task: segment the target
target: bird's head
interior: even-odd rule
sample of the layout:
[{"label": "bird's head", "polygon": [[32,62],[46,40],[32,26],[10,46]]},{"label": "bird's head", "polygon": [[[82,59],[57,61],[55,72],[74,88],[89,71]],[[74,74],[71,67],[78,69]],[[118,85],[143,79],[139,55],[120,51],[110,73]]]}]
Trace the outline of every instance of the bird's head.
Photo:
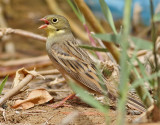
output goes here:
[{"label": "bird's head", "polygon": [[58,15],[47,15],[49,16],[45,16],[45,17],[39,20],[44,21],[45,24],[42,25],[38,28],[41,29],[46,29],[46,30],[48,34],[48,36],[53,36],[59,34],[70,32],[70,26],[68,21],[65,17]]}]

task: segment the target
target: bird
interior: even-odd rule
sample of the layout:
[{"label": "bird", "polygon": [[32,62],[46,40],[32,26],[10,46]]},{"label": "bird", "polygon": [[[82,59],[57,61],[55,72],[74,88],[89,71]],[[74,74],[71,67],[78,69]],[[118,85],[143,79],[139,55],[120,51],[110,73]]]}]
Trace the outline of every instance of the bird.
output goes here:
[{"label": "bird", "polygon": [[[118,92],[117,89],[113,83],[108,82],[106,78],[101,74],[102,78],[101,81],[98,74],[97,73],[97,67],[95,63],[90,57],[86,50],[83,50],[85,49],[79,47],[79,43],[76,40],[76,39],[72,33],[68,20],[64,17],[60,15],[48,15],[44,17],[39,20],[44,21],[44,24],[39,27],[39,29],[45,29],[47,33],[46,50],[50,59],[53,63],[53,66],[60,71],[60,72],[67,81],[69,77],[70,78],[74,80],[74,81],[88,91],[92,93],[95,93],[101,95],[106,94],[110,99],[115,100],[116,100],[118,96]],[[128,99],[128,103],[142,112],[146,110],[143,104],[133,98],[129,97]]]}]

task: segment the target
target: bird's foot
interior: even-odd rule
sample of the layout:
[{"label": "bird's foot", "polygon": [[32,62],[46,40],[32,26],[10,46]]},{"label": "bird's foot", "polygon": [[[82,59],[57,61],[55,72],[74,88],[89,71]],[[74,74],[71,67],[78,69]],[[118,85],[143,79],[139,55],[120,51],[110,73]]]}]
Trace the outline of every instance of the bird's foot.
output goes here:
[{"label": "bird's foot", "polygon": [[71,105],[69,105],[65,104],[66,101],[73,98],[74,96],[75,98],[75,94],[71,94],[65,98],[57,104],[54,104],[50,105],[51,107],[56,108],[63,107],[61,106],[67,107],[71,107]]}]

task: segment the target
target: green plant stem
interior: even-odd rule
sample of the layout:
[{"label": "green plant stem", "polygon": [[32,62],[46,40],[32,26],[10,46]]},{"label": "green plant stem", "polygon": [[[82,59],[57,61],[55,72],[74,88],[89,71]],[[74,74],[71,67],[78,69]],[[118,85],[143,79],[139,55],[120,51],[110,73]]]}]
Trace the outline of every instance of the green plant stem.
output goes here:
[{"label": "green plant stem", "polygon": [[8,74],[4,79],[0,85],[0,96],[1,94],[3,89],[6,82],[8,78]]},{"label": "green plant stem", "polygon": [[[81,12],[84,14],[85,18],[87,21],[91,26],[96,33],[106,33],[106,32],[99,22],[93,14],[91,10],[89,8],[84,1],[85,0],[74,0]],[[104,42],[103,42],[105,46],[106,46],[113,56],[117,62],[118,63],[119,63],[120,55],[118,48],[112,43]]]},{"label": "green plant stem", "polygon": [[123,27],[124,25],[121,41],[121,46],[123,51],[122,51],[121,55],[120,66],[121,66],[120,77],[119,92],[120,94],[118,102],[118,110],[117,125],[124,125],[125,121],[126,110],[124,109],[126,109],[127,97],[129,88],[128,84],[129,78],[129,67],[127,62],[128,58],[127,52],[128,46],[129,45],[127,39],[128,41],[128,37],[130,32],[131,9],[131,4],[132,0],[125,0],[124,16],[123,21]]},{"label": "green plant stem", "polygon": [[99,2],[101,6],[101,10],[102,10],[105,17],[110,26],[111,26],[112,30],[114,33],[115,34],[117,35],[118,34],[116,30],[116,27],[115,27],[113,19],[112,14],[108,6],[105,1],[106,0],[99,0]]},{"label": "green plant stem", "polygon": [[[158,62],[156,48],[156,31],[155,24],[153,19],[154,15],[154,11],[153,4],[152,0],[150,0],[150,6],[151,12],[150,10],[151,14],[151,23],[152,29],[151,30],[151,34],[153,45],[153,51],[154,57],[155,67],[155,71],[158,72],[159,70]],[[156,94],[157,102],[157,106],[160,110],[160,77],[157,77],[158,85],[159,86],[155,89],[156,91],[155,96]]]},{"label": "green plant stem", "polygon": [[[153,104],[152,97],[151,96],[146,89],[145,89],[143,84],[139,84],[138,86],[134,87],[136,90],[136,91],[140,98],[143,102],[144,105],[148,108]],[[133,86],[137,81],[138,80],[134,80],[137,78],[135,74],[135,73],[132,72],[131,75],[132,73],[131,77],[134,79]],[[144,99],[144,95],[146,95],[145,97]]]},{"label": "green plant stem", "polygon": [[[96,33],[106,33],[105,31],[96,18],[88,7],[85,3],[84,0],[74,0],[76,3],[81,12],[84,14],[85,18],[89,23],[92,27]],[[112,43],[110,43],[103,41],[104,44],[114,57],[116,60],[118,64],[120,61],[119,62],[120,58],[120,53],[117,47]],[[140,96],[141,100],[143,96],[141,95],[145,94],[144,86],[140,85],[136,88],[137,94]],[[151,97],[147,95],[146,100],[144,104],[148,107],[151,106],[152,102],[152,101]],[[131,81],[135,81],[136,79],[135,75],[133,74],[135,73],[131,73],[131,75],[130,75],[132,79],[131,80]],[[91,16],[88,16],[89,15]]]},{"label": "green plant stem", "polygon": [[[96,47],[96,43],[94,39],[93,39],[89,30],[86,24],[83,24],[86,31],[88,35],[90,42],[93,47]],[[102,56],[99,52],[95,52],[98,58],[102,61],[104,60]]]},{"label": "green plant stem", "polygon": [[80,86],[79,85],[74,83],[74,81],[70,79],[71,80],[67,81],[71,87],[74,91],[75,92],[77,93],[82,100],[91,106],[97,109],[101,112],[104,113],[106,119],[104,120],[106,120],[106,124],[109,125],[110,121],[109,114],[108,116],[109,112],[109,108],[106,104],[106,106],[102,105],[99,101],[95,100],[96,99],[87,92]]},{"label": "green plant stem", "polygon": [[79,47],[90,50],[95,51],[103,52],[107,52],[109,51],[105,48],[94,47],[86,45],[80,45]]}]

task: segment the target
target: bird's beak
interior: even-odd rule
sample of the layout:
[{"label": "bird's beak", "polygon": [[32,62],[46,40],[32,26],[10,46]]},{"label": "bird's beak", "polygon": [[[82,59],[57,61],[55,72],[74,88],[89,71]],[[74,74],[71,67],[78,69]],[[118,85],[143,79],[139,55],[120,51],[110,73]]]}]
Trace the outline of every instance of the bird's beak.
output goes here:
[{"label": "bird's beak", "polygon": [[43,29],[47,27],[49,25],[49,21],[47,19],[43,18],[42,18],[39,20],[44,22],[46,23],[42,25],[38,28],[40,29]]}]

